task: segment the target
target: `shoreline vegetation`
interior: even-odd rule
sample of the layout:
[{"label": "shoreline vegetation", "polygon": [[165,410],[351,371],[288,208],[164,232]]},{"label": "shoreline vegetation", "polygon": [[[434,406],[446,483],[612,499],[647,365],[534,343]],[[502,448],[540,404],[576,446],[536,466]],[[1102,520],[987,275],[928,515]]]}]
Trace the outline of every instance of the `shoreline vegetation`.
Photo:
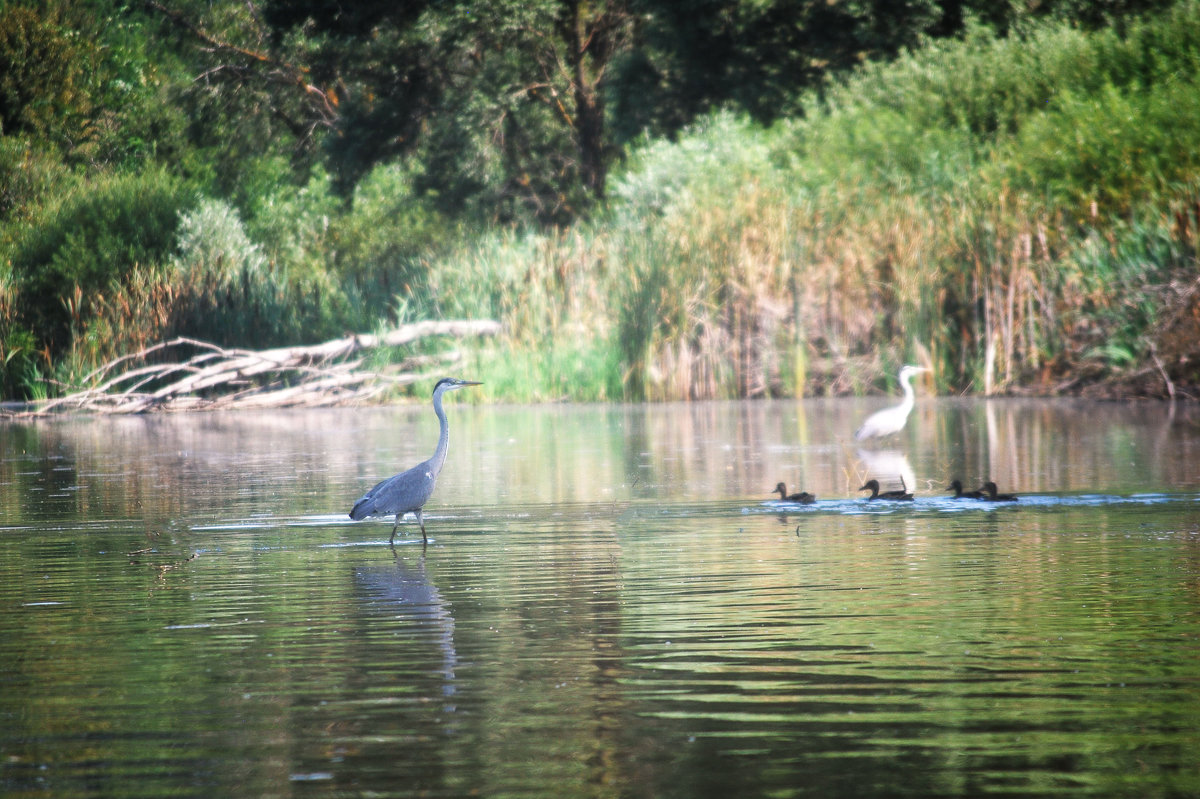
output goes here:
[{"label": "shoreline vegetation", "polygon": [[470,226],[424,203],[411,170],[398,161],[373,167],[344,199],[318,164],[302,182],[289,181],[281,159],[256,161],[239,190],[219,199],[161,167],[98,173],[64,169],[26,140],[0,136],[0,176],[7,187],[0,250],[0,334],[4,398],[43,403],[103,385],[107,363],[176,339],[203,339],[215,352],[295,347],[364,330],[383,330],[427,320],[496,320],[488,335],[449,342],[433,337],[372,351],[362,368],[376,373],[405,360],[427,373],[453,349],[456,373],[484,382],[478,399],[514,401],[623,401],[826,396],[892,391],[899,364],[928,365],[938,394],[1200,399],[1200,2],[1185,2],[1090,32],[1051,20],[999,35],[982,25],[865,66],[802,95],[798,113],[767,125],[728,109],[706,113],[673,137],[642,135],[608,176],[604,201],[568,224]]}]

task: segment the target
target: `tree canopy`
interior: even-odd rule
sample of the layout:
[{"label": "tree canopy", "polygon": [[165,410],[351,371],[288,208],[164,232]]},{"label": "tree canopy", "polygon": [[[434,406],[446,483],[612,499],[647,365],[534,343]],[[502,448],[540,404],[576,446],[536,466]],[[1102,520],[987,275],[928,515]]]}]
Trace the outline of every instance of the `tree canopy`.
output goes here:
[{"label": "tree canopy", "polygon": [[375,165],[399,158],[414,164],[415,188],[447,213],[504,222],[528,220],[559,225],[585,213],[605,192],[607,173],[628,142],[645,133],[671,136],[700,115],[719,107],[741,109],[764,123],[799,112],[800,93],[867,61],[888,58],[931,37],[958,35],[971,20],[1005,30],[1035,16],[1067,15],[1089,25],[1167,2],[1160,0],[1116,0],[1100,5],[1060,0],[1023,6],[975,0],[840,1],[660,0],[509,0],[395,3],[371,0],[350,4],[318,0],[266,0],[262,5],[174,4],[171,11],[151,0],[146,9],[172,20],[193,44],[194,71],[209,95],[200,106],[215,114],[213,102],[223,92],[227,110],[212,122],[234,127],[265,116],[260,128],[285,125],[298,153],[315,153],[325,159],[344,193]]}]

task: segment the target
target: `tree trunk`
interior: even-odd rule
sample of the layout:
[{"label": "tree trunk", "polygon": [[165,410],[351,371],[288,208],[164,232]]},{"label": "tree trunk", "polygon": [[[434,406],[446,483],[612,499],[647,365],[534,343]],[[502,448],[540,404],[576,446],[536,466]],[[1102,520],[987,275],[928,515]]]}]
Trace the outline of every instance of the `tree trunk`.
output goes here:
[{"label": "tree trunk", "polygon": [[575,118],[573,123],[579,155],[580,178],[586,190],[596,199],[604,199],[609,151],[606,136],[605,106],[601,89],[606,70],[628,35],[632,18],[623,0],[613,0],[585,6],[580,0],[566,0],[563,24],[563,33],[575,105]]}]

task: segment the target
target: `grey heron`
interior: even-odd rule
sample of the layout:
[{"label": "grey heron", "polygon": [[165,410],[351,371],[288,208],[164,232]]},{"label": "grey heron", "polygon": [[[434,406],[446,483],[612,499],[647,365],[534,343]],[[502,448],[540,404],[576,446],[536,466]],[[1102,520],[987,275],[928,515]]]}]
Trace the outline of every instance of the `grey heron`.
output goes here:
[{"label": "grey heron", "polygon": [[915,395],[910,381],[913,376],[932,369],[910,365],[906,365],[899,371],[899,380],[904,392],[904,399],[900,404],[879,411],[869,416],[855,434],[856,441],[871,438],[884,437],[898,432],[904,428],[907,419],[915,404]]},{"label": "grey heron", "polygon": [[871,500],[886,500],[909,501],[914,499],[913,494],[907,492],[906,487],[901,479],[902,489],[883,492],[880,492],[880,486],[877,480],[871,479],[864,484],[859,490],[870,490],[872,495],[866,499]]},{"label": "grey heron", "polygon": [[431,458],[409,469],[380,482],[372,488],[355,503],[349,515],[351,519],[357,521],[371,516],[396,514],[389,543],[394,545],[394,540],[401,518],[407,513],[414,513],[422,533],[423,542],[428,543],[423,520],[423,507],[434,491],[437,478],[443,467],[447,453],[449,436],[447,419],[442,404],[442,398],[448,392],[482,383],[454,378],[443,378],[435,385],[432,401],[435,413],[440,423],[440,435],[435,451]]},{"label": "grey heron", "polygon": [[815,502],[816,498],[813,494],[806,492],[801,492],[788,495],[786,488],[785,483],[779,482],[773,491],[779,493],[782,501],[786,501],[804,504],[811,504]]},{"label": "grey heron", "polygon": [[964,491],[962,484],[958,479],[953,479],[950,484],[950,489],[955,493],[953,498],[984,499],[984,494],[981,490],[968,491]]},{"label": "grey heron", "polygon": [[988,481],[982,485],[981,490],[984,494],[983,498],[987,501],[998,502],[1007,502],[1018,501],[1018,497],[1013,494],[999,494],[997,486],[994,482]]}]

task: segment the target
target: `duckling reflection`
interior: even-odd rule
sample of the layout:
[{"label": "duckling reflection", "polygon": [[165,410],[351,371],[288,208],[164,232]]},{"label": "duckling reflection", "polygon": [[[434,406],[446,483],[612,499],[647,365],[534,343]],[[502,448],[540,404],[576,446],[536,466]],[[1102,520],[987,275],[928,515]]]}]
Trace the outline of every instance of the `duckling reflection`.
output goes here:
[{"label": "duckling reflection", "polygon": [[872,479],[867,481],[859,490],[870,490],[871,494],[866,500],[881,500],[904,501],[910,501],[914,499],[913,494],[907,492],[902,478],[902,490],[892,490],[881,492],[879,481]]},{"label": "duckling reflection", "polygon": [[1018,497],[1014,494],[1009,493],[1003,494],[999,494],[997,485],[991,481],[983,483],[981,490],[984,494],[983,498],[987,501],[996,502],[1013,502],[1018,501]]},{"label": "duckling reflection", "polygon": [[984,494],[981,490],[964,491],[961,481],[955,479],[950,482],[950,488],[954,493],[953,499],[984,499]]},{"label": "duckling reflection", "polygon": [[779,482],[773,491],[780,494],[781,500],[791,502],[803,504],[811,504],[815,502],[816,498],[813,494],[806,492],[793,493],[792,495],[787,494],[786,486],[784,482]]},{"label": "duckling reflection", "polygon": [[[442,694],[449,697],[455,693],[454,679],[458,659],[454,640],[455,622],[448,604],[427,576],[423,557],[418,568],[413,568],[401,561],[389,566],[363,566],[355,569],[356,582],[371,596],[367,606],[394,619],[402,619],[410,623],[419,632],[429,633],[424,639],[434,638],[441,653],[441,666],[437,671],[444,679]],[[408,640],[421,641],[421,635],[410,635]]]}]

